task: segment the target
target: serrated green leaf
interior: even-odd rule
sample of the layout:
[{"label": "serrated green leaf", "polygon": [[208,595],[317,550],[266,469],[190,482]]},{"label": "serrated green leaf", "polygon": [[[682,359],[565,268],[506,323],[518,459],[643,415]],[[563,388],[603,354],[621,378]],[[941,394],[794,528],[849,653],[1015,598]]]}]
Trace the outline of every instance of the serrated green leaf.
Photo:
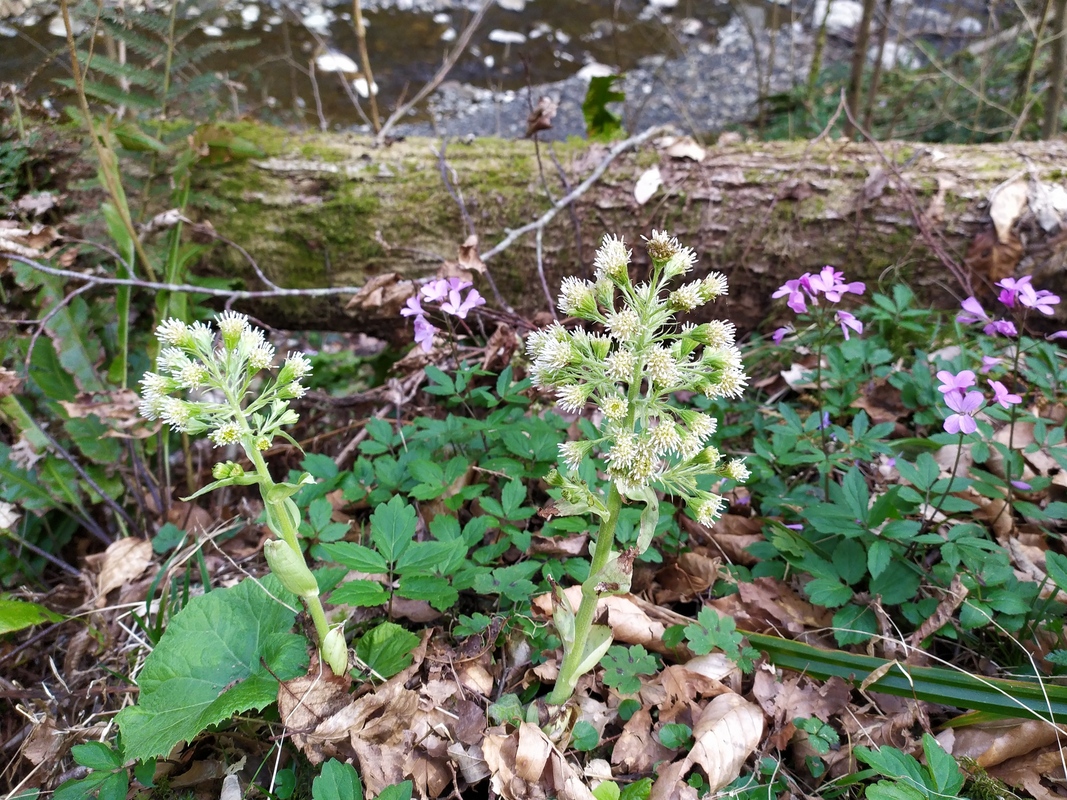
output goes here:
[{"label": "serrated green leaf", "polygon": [[126,770],[120,770],[109,774],[100,785],[98,800],[126,800],[127,795],[129,788],[129,777]]},{"label": "serrated green leaf", "polygon": [[835,608],[843,605],[851,600],[853,596],[853,590],[839,580],[827,578],[817,578],[805,584],[804,590],[813,603],[830,608]]},{"label": "serrated green leaf", "polygon": [[119,754],[109,746],[101,742],[90,742],[80,745],[75,745],[71,750],[71,754],[77,764],[93,770],[106,771],[114,770],[122,767],[123,761]]},{"label": "serrated green leaf", "polygon": [[624,787],[620,795],[619,800],[646,800],[650,797],[653,783],[651,778],[643,778]]},{"label": "serrated green leaf", "polygon": [[388,570],[388,564],[381,554],[365,546],[349,542],[323,544],[323,549],[330,559],[354,571],[372,574],[386,574]]},{"label": "serrated green leaf", "polygon": [[376,607],[389,602],[389,593],[376,581],[364,579],[354,579],[345,582],[330,594],[330,603],[336,605],[349,605],[355,607]]},{"label": "serrated green leaf", "polygon": [[412,663],[412,652],[420,641],[418,636],[391,622],[383,622],[360,638],[356,648],[357,655],[376,674],[387,679],[397,674]]},{"label": "serrated green leaf", "polygon": [[601,664],[604,670],[602,680],[606,686],[617,689],[620,694],[633,694],[641,689],[641,681],[638,676],[655,674],[658,668],[655,658],[640,645],[635,645],[628,648],[623,646],[611,646],[601,660]]},{"label": "serrated green leaf", "polygon": [[581,720],[576,722],[572,730],[572,735],[571,744],[574,749],[582,752],[586,752],[593,749],[599,744],[600,738],[596,728],[587,721]]},{"label": "serrated green leaf", "polygon": [[458,599],[458,591],[451,586],[448,580],[442,577],[423,575],[402,575],[397,591],[400,596],[411,599],[428,601],[432,607],[439,611],[444,611],[452,607]]},{"label": "serrated green leaf", "polygon": [[260,584],[249,579],[227,589],[219,589],[193,599],[172,619],[159,643],[147,659],[139,677],[140,692],[138,705],[123,710],[117,717],[127,759],[142,760],[166,754],[180,741],[190,741],[207,727],[228,720],[234,713],[262,708],[277,699],[278,681],[296,677],[307,665],[307,640],[291,632],[296,613],[274,598],[295,606],[297,598],[284,590],[274,576],[266,576]]},{"label": "serrated green leaf", "polygon": [[312,782],[312,794],[313,800],[363,800],[363,789],[358,775],[352,765],[340,762],[336,759],[331,759],[322,765],[321,773]]},{"label": "serrated green leaf", "polygon": [[923,734],[923,748],[926,759],[928,770],[933,780],[934,787],[941,797],[955,797],[965,782],[965,778],[955,758],[944,750],[933,736],[927,732]]},{"label": "serrated green leaf", "polygon": [[867,552],[867,568],[872,578],[876,578],[881,575],[889,564],[892,558],[892,548],[890,544],[880,539],[873,542]]},{"label": "serrated green leaf", "polygon": [[386,787],[378,794],[378,800],[411,800],[413,789],[413,782],[409,780]]},{"label": "serrated green leaf", "polygon": [[388,503],[378,505],[371,517],[371,537],[377,549],[388,562],[395,563],[414,538],[416,527],[416,514],[414,508],[399,495],[394,495]]},{"label": "serrated green leaf", "polygon": [[14,632],[46,622],[57,622],[65,619],[62,615],[54,613],[43,606],[31,602],[14,599],[0,598],[0,635]]},{"label": "serrated green leaf", "polygon": [[1061,591],[1067,591],[1067,557],[1054,551],[1049,550],[1045,552],[1046,569],[1048,576]]},{"label": "serrated green leaf", "polygon": [[467,549],[461,539],[453,541],[434,541],[412,542],[397,561],[396,570],[401,573],[412,573],[416,572],[446,574],[450,573],[465,557]]}]

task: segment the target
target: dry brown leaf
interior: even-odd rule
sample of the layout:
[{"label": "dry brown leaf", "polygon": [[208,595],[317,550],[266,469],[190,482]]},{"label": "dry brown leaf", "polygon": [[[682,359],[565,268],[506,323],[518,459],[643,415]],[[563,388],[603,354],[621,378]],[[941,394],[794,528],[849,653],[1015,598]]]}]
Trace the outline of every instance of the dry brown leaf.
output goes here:
[{"label": "dry brown leaf", "polygon": [[458,263],[460,268],[468,272],[477,272],[480,274],[485,274],[486,268],[479,255],[478,250],[478,245],[479,241],[477,236],[472,234],[464,242],[458,249]]},{"label": "dry brown leaf", "polygon": [[710,792],[715,792],[736,778],[747,759],[759,744],[764,729],[764,717],[759,707],[737,694],[732,693],[717,696],[706,706],[693,728],[694,745],[687,756],[669,767],[660,771],[660,776],[653,787],[652,798],[674,797],[685,776],[694,765],[701,767],[706,776]]},{"label": "dry brown leaf", "polygon": [[831,615],[826,609],[817,609],[783,582],[769,577],[760,577],[749,583],[738,583],[738,593],[714,600],[709,604],[720,613],[734,617],[739,628],[756,632],[771,631],[785,631],[798,636],[812,629],[821,629],[829,626]]},{"label": "dry brown leaf", "polygon": [[816,717],[826,722],[843,711],[847,706],[851,696],[851,689],[844,681],[836,677],[821,683],[804,676],[792,674],[784,675],[779,681],[770,669],[761,669],[756,671],[751,693],[778,729],[786,729],[796,717]]},{"label": "dry brown leaf", "polygon": [[626,723],[612,751],[611,763],[622,768],[625,773],[647,773],[658,763],[670,758],[673,753],[661,744],[652,734],[652,721],[650,711],[643,707],[634,713]]},{"label": "dry brown leaf", "polygon": [[400,279],[397,273],[389,272],[370,277],[362,288],[346,303],[345,310],[362,310],[373,311],[384,317],[398,316],[407,299],[416,294],[417,288],[412,281]]},{"label": "dry brown leaf", "polygon": [[507,800],[547,800],[552,796],[564,800],[593,800],[593,795],[582,779],[582,775],[565,759],[536,725],[524,722],[518,731],[508,735],[502,727],[488,729],[482,745],[483,755],[489,772],[491,789]]},{"label": "dry brown leaf", "polygon": [[313,655],[308,674],[281,683],[279,687],[278,700],[279,715],[294,743],[314,765],[321,763],[329,757],[322,747],[333,742],[317,732],[316,728],[324,721],[339,713],[351,703],[349,679],[343,676],[335,676],[330,670],[321,668],[317,655]]},{"label": "dry brown leaf", "polygon": [[12,370],[0,366],[0,399],[15,393],[21,388],[21,378],[18,377],[17,373]]},{"label": "dry brown leaf", "polygon": [[93,414],[109,428],[104,435],[113,438],[147,438],[155,434],[159,427],[158,423],[150,423],[139,412],[140,398],[134,391],[127,389],[118,389],[108,392],[93,393],[87,392],[79,393],[72,402],[59,401],[71,418],[83,418]]},{"label": "dry brown leaf", "polygon": [[176,501],[171,504],[166,516],[167,521],[195,537],[206,535],[212,529],[216,522],[215,518],[205,509],[195,504],[182,501]]},{"label": "dry brown leaf", "polygon": [[1002,243],[1006,242],[1013,226],[1027,205],[1029,192],[1027,182],[1022,180],[1015,180],[1010,183],[998,185],[991,193],[989,199],[989,215],[993,223],[998,239]]},{"label": "dry brown leaf", "polygon": [[680,520],[681,527],[692,536],[711,541],[715,547],[729,563],[745,565],[755,564],[758,560],[746,550],[755,543],[763,541],[762,527],[765,521],[761,518],[728,513],[719,518],[712,527],[703,526],[683,515]]},{"label": "dry brown leaf", "polygon": [[999,719],[954,729],[951,737],[944,737],[948,744],[939,736],[939,740],[954,757],[972,759],[982,768],[989,768],[1049,746],[1064,738],[1067,731],[1061,726],[1059,733],[1054,725],[1037,720]]},{"label": "dry brown leaf", "polygon": [[152,547],[150,541],[138,538],[131,537],[115,541],[101,554],[95,557],[90,556],[87,560],[100,560],[100,572],[97,579],[98,608],[106,604],[106,596],[110,591],[131,582],[145,571],[152,562]]},{"label": "dry brown leaf", "polygon": [[1016,758],[988,770],[989,775],[1013,787],[1023,789],[1037,800],[1062,800],[1063,795],[1050,789],[1041,781],[1046,780],[1056,785],[1062,786],[1067,777],[1064,766],[1067,755],[1067,748],[1053,747]]},{"label": "dry brown leaf", "polygon": [[667,136],[656,140],[655,144],[669,157],[673,159],[688,160],[700,163],[706,158],[707,151],[690,136]]},{"label": "dry brown leaf", "polygon": [[716,558],[711,558],[699,552],[688,552],[679,556],[677,560],[659,570],[654,578],[661,588],[654,592],[654,601],[661,605],[682,600],[689,600],[704,592],[713,585],[718,575],[720,560]]},{"label": "dry brown leaf", "polygon": [[33,726],[22,747],[21,753],[29,761],[36,766],[42,764],[50,765],[55,764],[67,747],[68,734],[60,732],[51,718],[47,718]]}]

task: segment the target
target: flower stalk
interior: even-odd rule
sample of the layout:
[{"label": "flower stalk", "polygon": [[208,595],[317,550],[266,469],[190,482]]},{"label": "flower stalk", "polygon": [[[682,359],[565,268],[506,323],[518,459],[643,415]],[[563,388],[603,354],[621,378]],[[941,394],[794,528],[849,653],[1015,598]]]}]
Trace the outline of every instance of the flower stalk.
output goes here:
[{"label": "flower stalk", "polygon": [[[162,348],[157,360],[157,372],[148,372],[143,376],[140,414],[151,420],[160,420],[177,432],[188,435],[205,434],[215,447],[239,446],[253,466],[251,473],[234,461],[217,462],[211,471],[215,480],[184,500],[189,500],[224,486],[257,485],[263,500],[267,526],[278,538],[265,543],[265,556],[269,567],[285,588],[300,597],[313,622],[322,659],[339,675],[347,671],[347,649],[337,640],[339,628],[331,629],[320,600],[316,579],[307,565],[299,541],[300,512],[292,497],[311,477],[305,474],[295,483],[273,481],[263,454],[278,436],[296,444],[283,428],[296,422],[299,416],[289,406],[289,401],[306,393],[301,381],[311,372],[311,364],[303,354],[290,352],[273,378],[275,351],[260,331],[251,327],[244,315],[228,311],[216,317],[218,332],[200,322],[189,325],[177,319],[166,319],[155,331]],[[265,381],[259,373],[268,372]]]},{"label": "flower stalk", "polygon": [[[654,232],[646,244],[653,268],[648,283],[633,285],[628,277],[631,252],[620,239],[606,236],[596,257],[596,280],[564,279],[558,303],[560,314],[588,322],[591,330],[563,328],[558,322],[529,336],[526,349],[533,361],[531,377],[534,384],[554,388],[561,409],[578,413],[592,402],[604,416],[601,429],[593,439],[568,442],[560,446],[561,467],[546,478],[560,493],[554,512],[562,516],[592,513],[601,521],[591,552],[590,577],[582,584],[582,600],[576,613],[560,593],[553,618],[565,652],[556,683],[545,702],[559,707],[572,696],[579,677],[593,669],[612,643],[610,628],[594,624],[598,598],[629,590],[633,563],[651,544],[659,516],[659,491],[682,498],[699,523],[711,525],[720,513],[722,498],[708,488],[714,480],[744,481],[749,473],[740,459],[725,461],[708,440],[717,427],[714,419],[696,410],[671,403],[675,392],[700,392],[710,398],[739,396],[746,382],[731,323],[717,321],[696,325],[675,319],[727,293],[726,279],[719,272],[670,290],[673,280],[691,271],[697,256],[664,232]],[[623,504],[629,500],[644,503],[636,543],[621,554],[614,549],[615,532]],[[585,459],[597,453],[604,458],[609,487],[605,498],[595,492],[576,474]]]}]

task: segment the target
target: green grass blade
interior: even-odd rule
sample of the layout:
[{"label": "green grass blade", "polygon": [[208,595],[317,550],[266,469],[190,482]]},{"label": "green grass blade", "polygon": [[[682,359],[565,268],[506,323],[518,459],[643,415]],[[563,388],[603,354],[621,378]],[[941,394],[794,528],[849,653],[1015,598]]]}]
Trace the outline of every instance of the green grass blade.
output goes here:
[{"label": "green grass blade", "polygon": [[917,667],[837,650],[826,650],[794,641],[766,635],[746,634],[752,646],[766,653],[771,663],[778,667],[800,672],[820,680],[837,677],[858,686],[878,669],[885,669],[884,673],[867,687],[874,691],[982,712],[1001,717],[1025,717],[1060,723],[1067,722],[1067,687],[1052,684],[980,677],[963,671],[932,667]]}]

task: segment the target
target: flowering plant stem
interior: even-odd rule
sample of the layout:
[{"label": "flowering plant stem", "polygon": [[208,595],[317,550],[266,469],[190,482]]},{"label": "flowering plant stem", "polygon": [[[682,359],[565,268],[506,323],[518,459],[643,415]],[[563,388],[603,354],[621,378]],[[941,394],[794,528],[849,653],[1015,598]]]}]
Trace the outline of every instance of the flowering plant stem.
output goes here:
[{"label": "flowering plant stem", "polygon": [[622,496],[613,483],[606,500],[607,514],[602,520],[596,539],[596,549],[591,564],[589,577],[582,585],[582,599],[575,617],[574,639],[573,646],[566,652],[553,690],[546,698],[547,705],[562,705],[572,696],[576,684],[582,673],[579,668],[584,657],[598,602],[601,595],[599,577],[603,572],[612,554],[615,532],[622,505]]},{"label": "flowering plant stem", "polygon": [[[298,533],[284,507],[285,500],[275,501],[270,499],[276,485],[269,473],[265,460],[259,451],[253,448],[250,451],[259,481],[260,492],[266,506],[270,508],[272,518],[278,521],[278,535],[298,557],[303,558],[298,539]],[[321,646],[329,632],[329,627],[321,601],[317,595],[303,595],[302,599],[313,621],[319,645]]]}]

